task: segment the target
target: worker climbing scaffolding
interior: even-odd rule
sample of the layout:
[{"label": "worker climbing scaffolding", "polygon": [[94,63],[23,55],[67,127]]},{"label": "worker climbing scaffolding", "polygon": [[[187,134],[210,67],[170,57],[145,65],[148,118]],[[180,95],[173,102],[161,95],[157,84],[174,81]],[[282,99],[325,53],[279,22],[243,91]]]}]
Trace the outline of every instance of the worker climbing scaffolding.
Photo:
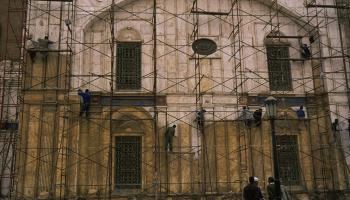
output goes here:
[{"label": "worker climbing scaffolding", "polygon": [[196,113],[196,119],[197,125],[200,130],[203,130],[205,121],[205,117],[204,115],[206,112],[206,110],[202,108]]},{"label": "worker climbing scaffolding", "polygon": [[175,131],[176,125],[171,126],[173,127],[169,127],[166,129],[165,136],[165,150],[166,152],[170,151],[171,152],[173,151],[173,147],[172,143],[174,135],[175,135]]},{"label": "worker climbing scaffolding", "polygon": [[[306,22],[304,28],[290,22],[273,36],[271,44],[265,34],[270,30],[262,27],[269,16],[258,18],[247,24],[244,1],[217,1],[219,12],[213,10],[214,1],[207,0],[208,10],[200,3],[191,9],[179,1],[175,5],[155,2],[152,25],[135,22],[134,18],[150,20],[149,12],[134,12],[134,8],[140,9],[145,6],[136,1],[130,1],[130,8],[118,3],[109,5],[101,0],[95,5],[102,5],[101,10],[96,6],[90,23],[87,17],[82,25],[79,16],[91,15],[78,7],[86,1],[66,1],[41,3],[31,2],[27,35],[34,34],[27,42],[27,66],[23,66],[25,70],[25,95],[20,129],[23,142],[18,144],[29,144],[20,147],[25,152],[29,149],[35,149],[34,154],[21,155],[18,166],[26,166],[19,178],[15,177],[21,186],[16,195],[22,198],[39,199],[69,198],[86,199],[107,199],[125,190],[140,191],[122,197],[143,199],[152,196],[156,199],[171,198],[187,198],[240,199],[237,188],[242,189],[249,173],[264,178],[271,170],[271,149],[267,147],[270,141],[270,127],[267,121],[262,122],[262,111],[259,107],[261,98],[269,93],[288,100],[307,91],[311,93],[321,86],[311,84],[315,79],[317,68],[295,74],[300,69],[311,69],[309,59],[317,60],[319,34],[309,38],[311,44],[301,46],[311,33],[303,29],[311,29]],[[315,122],[324,112],[314,111],[312,106],[306,104],[310,120],[296,120],[296,124],[308,124],[312,129],[306,130],[304,126],[294,127],[295,111],[287,108],[290,133],[277,133],[279,149],[296,149],[280,162],[286,180],[296,185],[307,185],[301,177],[307,175],[310,180],[320,178],[338,183],[337,174],[324,178],[317,170],[320,163],[343,164],[337,160],[328,162],[326,158],[310,151],[305,162],[298,163],[299,157],[311,144],[313,149],[326,144],[314,144],[304,140],[305,133],[316,134]],[[194,56],[182,49],[192,42],[190,37],[175,34],[174,41],[163,43],[164,27],[171,27],[189,34],[194,21],[193,40],[205,36],[214,40],[221,50],[210,56]],[[91,94],[89,90],[79,89],[78,94],[72,88],[88,86],[94,89],[93,102],[94,106],[93,115],[89,120],[76,120],[77,116],[90,116]],[[193,21],[177,23],[175,18],[181,19],[178,14],[193,16]],[[266,54],[264,44],[278,56],[269,60]],[[256,31],[250,37],[242,27],[254,24],[250,29]],[[124,19],[119,11],[131,12],[132,20]],[[207,24],[203,15],[216,16],[212,24]],[[313,177],[305,174],[314,164],[317,169]],[[284,122],[279,117],[276,121],[277,131]],[[252,64],[249,59],[254,56],[260,61]],[[49,38],[55,42],[55,49],[49,46]],[[168,51],[167,47],[174,47],[175,55]],[[45,28],[49,30],[49,37],[44,38]],[[221,30],[231,39],[228,44]],[[183,48],[172,44],[183,45],[182,41],[188,42]],[[256,13],[262,16],[268,11],[265,5],[263,13]],[[299,195],[307,196],[306,192],[315,190],[305,190]],[[70,185],[75,185],[76,191],[70,191]],[[242,109],[242,105],[251,105],[251,112],[247,106]],[[44,109],[38,111],[39,102]],[[73,12],[66,12],[70,5]],[[274,19],[270,26],[277,26]],[[310,161],[314,156],[316,165]],[[34,169],[29,173],[25,173],[27,169]],[[80,111],[77,105],[79,97]],[[42,22],[41,27],[34,27]],[[257,45],[250,44],[250,39]],[[159,15],[161,20],[155,21]],[[221,31],[217,35],[214,30]],[[52,182],[47,178],[57,180]]]},{"label": "worker climbing scaffolding", "polygon": [[78,89],[78,95],[80,99],[80,111],[79,116],[82,116],[85,112],[85,116],[88,117],[89,113],[89,109],[91,101],[91,95],[89,90],[87,88],[84,93],[81,89]]},{"label": "worker climbing scaffolding", "polygon": [[311,53],[309,47],[308,48],[307,44],[303,44],[301,47],[301,54],[304,59],[307,59],[311,57]]},{"label": "worker climbing scaffolding", "polygon": [[253,114],[254,119],[255,123],[256,126],[260,126],[262,121],[262,109],[260,108],[256,110]]},{"label": "worker climbing scaffolding", "polygon": [[303,105],[302,104],[296,112],[296,116],[297,114],[298,119],[304,119],[305,117],[305,113]]}]

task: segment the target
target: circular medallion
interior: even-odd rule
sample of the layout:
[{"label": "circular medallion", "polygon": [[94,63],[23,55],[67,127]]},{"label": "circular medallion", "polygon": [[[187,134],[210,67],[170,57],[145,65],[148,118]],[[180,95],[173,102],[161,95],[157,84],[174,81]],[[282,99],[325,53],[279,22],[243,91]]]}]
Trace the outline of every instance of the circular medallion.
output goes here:
[{"label": "circular medallion", "polygon": [[193,51],[198,54],[203,55],[209,55],[215,52],[216,52],[217,48],[217,44],[212,40],[205,38],[200,38],[202,39],[198,39],[193,42],[192,47]]}]

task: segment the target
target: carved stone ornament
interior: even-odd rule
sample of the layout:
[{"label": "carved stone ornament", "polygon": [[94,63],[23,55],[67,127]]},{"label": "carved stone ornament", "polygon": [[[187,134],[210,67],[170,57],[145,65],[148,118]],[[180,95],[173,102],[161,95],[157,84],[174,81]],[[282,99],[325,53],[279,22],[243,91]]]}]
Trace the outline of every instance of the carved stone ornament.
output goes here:
[{"label": "carved stone ornament", "polygon": [[117,37],[117,41],[140,41],[142,40],[141,36],[138,31],[137,31],[134,29],[130,27],[126,27],[128,28],[125,28],[118,32]]}]

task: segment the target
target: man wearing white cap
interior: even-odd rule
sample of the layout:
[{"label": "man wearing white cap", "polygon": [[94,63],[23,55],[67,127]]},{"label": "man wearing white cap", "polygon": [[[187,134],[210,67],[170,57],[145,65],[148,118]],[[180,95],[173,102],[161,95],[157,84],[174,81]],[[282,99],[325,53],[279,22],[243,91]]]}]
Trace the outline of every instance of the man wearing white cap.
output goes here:
[{"label": "man wearing white cap", "polygon": [[244,188],[243,193],[244,200],[263,200],[264,198],[261,191],[260,186],[259,188],[258,183],[259,179],[256,177],[249,177],[249,184]]}]

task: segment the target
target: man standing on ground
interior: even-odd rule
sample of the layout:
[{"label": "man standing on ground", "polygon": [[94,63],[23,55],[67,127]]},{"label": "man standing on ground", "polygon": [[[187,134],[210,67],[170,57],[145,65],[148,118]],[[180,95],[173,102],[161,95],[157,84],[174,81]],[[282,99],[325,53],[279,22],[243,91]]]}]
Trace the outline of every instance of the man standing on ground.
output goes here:
[{"label": "man standing on ground", "polygon": [[[275,179],[273,177],[269,177],[268,180],[267,192],[268,194],[268,200],[273,200],[277,199],[275,184]],[[289,195],[284,186],[281,185],[280,188],[281,186],[281,200],[289,200],[291,199]]]},{"label": "man standing on ground", "polygon": [[258,185],[258,178],[256,177],[249,177],[249,184],[244,188],[243,193],[244,200],[263,200],[264,198],[261,191],[260,187]]}]

